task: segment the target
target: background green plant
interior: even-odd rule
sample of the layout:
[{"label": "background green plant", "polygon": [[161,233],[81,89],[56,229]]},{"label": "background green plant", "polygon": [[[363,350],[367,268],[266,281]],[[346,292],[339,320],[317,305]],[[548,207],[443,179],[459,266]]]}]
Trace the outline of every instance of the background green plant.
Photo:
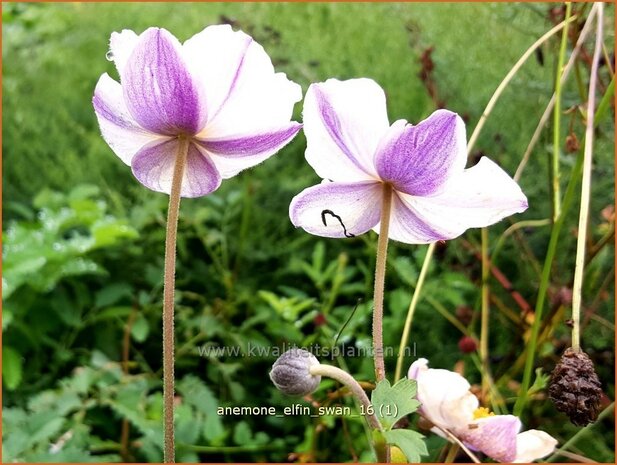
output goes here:
[{"label": "background green plant", "polygon": [[[161,461],[161,384],[160,335],[165,196],[143,189],[100,137],[91,104],[92,91],[101,72],[116,73],[105,57],[110,31],[128,28],[140,31],[151,25],[167,27],[183,41],[209,24],[229,22],[251,34],[266,48],[276,66],[305,89],[312,81],[363,76],[374,78],[387,92],[390,119],[417,122],[442,104],[464,116],[472,129],[498,83],[526,48],[549,27],[556,4],[284,4],[246,3],[224,4],[3,4],[3,461]],[[370,321],[375,235],[348,240],[324,240],[293,229],[286,216],[291,197],[318,179],[303,159],[303,134],[275,157],[227,182],[213,195],[183,202],[180,221],[177,290],[178,459],[184,461],[326,461],[371,460],[362,419],[332,417],[219,417],[213,413],[217,406],[288,406],[294,401],[275,391],[266,374],[275,357],[201,356],[204,347],[267,347],[287,344],[332,346],[337,336],[339,345],[370,347]],[[418,357],[428,357],[432,366],[452,369],[461,360],[471,383],[481,380],[473,356],[459,352],[460,328],[479,334],[479,232],[470,230],[462,238],[439,246],[415,317],[411,336]],[[517,75],[491,115],[476,147],[513,173],[553,88],[557,37]],[[607,397],[614,400],[614,249],[610,240],[589,264],[583,297],[588,315],[582,342],[596,363]],[[506,289],[493,279],[490,351],[496,384],[511,411],[522,369],[517,363],[531,324]],[[552,333],[539,348],[537,366],[549,374],[568,341],[568,291],[572,280],[577,214],[567,218],[551,282],[546,322]],[[496,264],[517,292],[533,304],[550,228],[525,228],[505,239]],[[390,248],[383,343],[396,347],[426,248],[396,244]],[[598,127],[594,165],[590,227],[594,245],[614,230],[614,217],[606,207],[614,204],[614,127],[609,118]],[[490,229],[491,246],[513,221],[550,217],[548,162],[553,140],[548,129],[520,182],[530,201],[530,210]],[[526,426],[546,430],[563,443],[577,431],[545,398],[541,377],[523,420]],[[572,450],[597,461],[614,461],[614,425],[609,418],[594,427],[597,441],[579,441]],[[562,117],[562,142],[571,130],[581,138],[584,120],[575,106],[585,102],[573,77],[563,90],[563,109],[574,109]],[[324,381],[312,399],[321,404],[353,404],[334,383]],[[371,358],[333,359],[363,382],[373,379]],[[428,433],[428,461],[439,460],[445,441]],[[561,158],[564,184],[575,159],[563,146]],[[607,7],[607,44],[614,43],[613,6]],[[577,73],[584,84],[589,72],[582,62]],[[123,427],[129,429],[128,442],[120,440]],[[338,335],[360,298],[352,320]],[[396,359],[385,360],[391,375]],[[606,64],[600,78],[608,83]]]}]

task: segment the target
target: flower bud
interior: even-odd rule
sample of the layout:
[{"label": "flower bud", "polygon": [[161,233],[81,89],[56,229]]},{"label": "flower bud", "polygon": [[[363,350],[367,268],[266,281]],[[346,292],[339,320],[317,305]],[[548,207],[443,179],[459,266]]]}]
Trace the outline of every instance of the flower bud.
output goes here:
[{"label": "flower bud", "polygon": [[599,379],[595,371],[593,363],[587,354],[583,351],[577,352],[571,348],[567,348],[553,371],[549,387],[549,395],[557,410],[567,414],[574,425],[584,426],[596,420],[599,409],[602,391]]},{"label": "flower bud", "polygon": [[312,354],[305,350],[294,348],[284,353],[275,361],[269,374],[272,381],[276,388],[285,394],[293,396],[303,396],[314,392],[317,388],[321,380],[321,376],[315,376],[310,373],[310,367],[319,365],[319,361]]}]

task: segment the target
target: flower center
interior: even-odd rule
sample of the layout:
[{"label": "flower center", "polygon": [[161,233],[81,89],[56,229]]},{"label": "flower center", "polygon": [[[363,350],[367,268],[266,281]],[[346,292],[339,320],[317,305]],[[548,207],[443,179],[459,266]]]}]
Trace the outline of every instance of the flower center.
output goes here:
[{"label": "flower center", "polygon": [[490,411],[488,408],[484,407],[478,407],[473,413],[473,419],[476,420],[482,418],[493,416],[495,415],[495,413]]}]

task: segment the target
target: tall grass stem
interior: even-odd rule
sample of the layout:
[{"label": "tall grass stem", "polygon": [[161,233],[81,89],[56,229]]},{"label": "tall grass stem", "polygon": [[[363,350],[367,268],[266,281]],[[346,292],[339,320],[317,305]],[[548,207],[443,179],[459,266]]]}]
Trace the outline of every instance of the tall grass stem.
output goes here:
[{"label": "tall grass stem", "polygon": [[554,223],[560,214],[561,204],[560,171],[559,158],[560,160],[561,135],[561,99],[562,83],[561,78],[567,45],[569,25],[568,21],[571,15],[571,11],[572,7],[571,2],[566,2],[566,8],[565,17],[557,63],[555,85],[555,102],[553,114],[553,150],[551,168],[552,217]]},{"label": "tall grass stem", "polygon": [[398,381],[401,377],[405,348],[408,342],[414,315],[425,279],[430,265],[435,247],[435,243],[433,243],[428,246],[411,302],[408,310],[400,343],[399,351],[397,357],[397,361],[395,373],[394,382]]},{"label": "tall grass stem", "polygon": [[539,47],[551,37],[562,29],[568,23],[576,19],[575,15],[557,25],[547,32],[533,43],[524,53],[510,70],[501,82],[491,97],[476,126],[468,142],[467,147],[468,155],[477,141],[477,140],[486,120],[492,111],[497,101],[512,79],[526,61],[535,51]]},{"label": "tall grass stem", "polygon": [[[550,116],[556,101],[555,93],[553,94],[547,105],[543,114],[526,149],[522,158],[514,174],[513,179],[518,182],[530,158],[531,154],[539,139],[540,135],[546,124]],[[583,44],[591,30],[592,19],[595,17],[597,10],[597,2],[591,9],[584,25],[580,33],[576,44],[570,55],[569,59],[561,74],[560,84],[563,85],[573,67],[575,66],[576,60]],[[572,20],[578,16],[574,15],[569,19]]]},{"label": "tall grass stem", "polygon": [[585,143],[584,147],[580,213],[578,227],[577,247],[573,287],[572,310],[573,327],[572,332],[572,348],[576,351],[580,351],[580,312],[581,308],[583,276],[585,264],[585,257],[590,198],[593,149],[594,122],[596,90],[599,60],[602,50],[603,28],[603,4],[599,2],[598,7],[595,49],[593,54],[587,105]]}]

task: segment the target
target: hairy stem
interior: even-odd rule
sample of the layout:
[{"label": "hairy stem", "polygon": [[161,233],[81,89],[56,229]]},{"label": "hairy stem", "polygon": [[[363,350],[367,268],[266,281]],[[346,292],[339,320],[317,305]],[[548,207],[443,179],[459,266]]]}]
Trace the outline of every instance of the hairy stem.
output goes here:
[{"label": "hairy stem", "polygon": [[377,383],[385,378],[385,367],[383,349],[383,307],[386,265],[387,259],[388,237],[391,209],[393,192],[390,184],[384,182],[383,189],[383,196],[380,227],[377,249],[374,289],[373,333],[373,346],[375,370],[376,381]]},{"label": "hairy stem", "polygon": [[401,377],[405,348],[408,342],[413,318],[421,292],[432,257],[435,247],[435,243],[431,243],[428,247],[410,305],[407,314],[401,339],[397,361],[394,382],[398,381]]},{"label": "hairy stem", "polygon": [[347,372],[335,366],[324,364],[312,365],[309,370],[310,374],[316,376],[323,376],[331,378],[346,386],[364,407],[364,414],[370,426],[378,431],[383,429],[375,413],[374,413],[372,405],[366,393],[354,378]]},{"label": "hairy stem", "polygon": [[556,71],[555,90],[555,104],[553,114],[553,150],[551,167],[552,195],[553,222],[555,222],[560,213],[561,205],[560,172],[559,162],[561,134],[561,95],[562,83],[561,78],[567,43],[569,25],[568,21],[571,15],[571,3],[566,1],[565,25],[563,29]]},{"label": "hairy stem", "polygon": [[488,249],[488,232],[487,228],[481,228],[481,251],[482,271],[481,294],[481,324],[480,347],[480,355],[482,367],[482,397],[486,402],[486,397],[488,393],[490,374],[488,342],[489,336],[489,314],[490,310],[489,301],[489,287],[490,265]]},{"label": "hairy stem", "polygon": [[178,139],[178,151],[175,162],[169,202],[166,233],[165,248],[163,305],[163,387],[164,409],[164,463],[175,463],[174,412],[174,354],[175,350],[174,329],[174,300],[177,228],[181,195],[181,187],[186,161],[189,141],[183,137]]},{"label": "hairy stem", "polygon": [[593,125],[595,109],[595,102],[598,65],[602,48],[603,28],[603,3],[598,4],[596,37],[595,48],[592,63],[588,96],[586,119],[586,128],[582,178],[580,214],[579,219],[575,270],[573,287],[572,310],[573,327],[572,332],[572,347],[576,352],[580,351],[580,314],[582,295],[582,285],[585,260],[585,250],[587,235],[587,227],[589,211],[593,147]]}]

